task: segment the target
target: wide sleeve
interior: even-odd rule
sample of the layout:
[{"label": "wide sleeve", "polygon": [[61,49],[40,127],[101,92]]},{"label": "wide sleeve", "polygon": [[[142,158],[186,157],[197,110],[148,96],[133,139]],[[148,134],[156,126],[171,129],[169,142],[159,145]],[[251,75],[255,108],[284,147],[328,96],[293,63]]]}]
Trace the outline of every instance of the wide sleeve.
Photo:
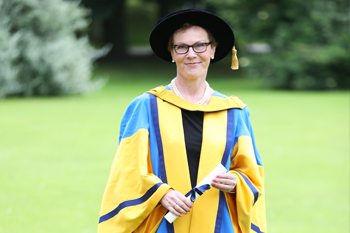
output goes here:
[{"label": "wide sleeve", "polygon": [[133,232],[147,217],[152,212],[166,192],[168,191],[170,187],[153,174],[152,166],[150,160],[150,142],[149,138],[150,124],[150,119],[149,115],[150,107],[148,95],[145,94],[132,101],[123,116],[120,129],[119,145],[113,162],[108,181],[103,197],[98,228],[98,233],[120,233]]},{"label": "wide sleeve", "polygon": [[264,171],[262,161],[259,153],[256,147],[252,126],[249,118],[250,114],[249,110],[246,106],[243,110],[237,110],[237,114],[235,114],[235,143],[232,152],[231,158],[230,173],[236,174],[238,177],[235,194],[226,194],[229,205],[230,212],[233,219],[236,223],[237,228],[235,232],[249,233],[252,232],[266,232],[265,200],[264,195]]}]

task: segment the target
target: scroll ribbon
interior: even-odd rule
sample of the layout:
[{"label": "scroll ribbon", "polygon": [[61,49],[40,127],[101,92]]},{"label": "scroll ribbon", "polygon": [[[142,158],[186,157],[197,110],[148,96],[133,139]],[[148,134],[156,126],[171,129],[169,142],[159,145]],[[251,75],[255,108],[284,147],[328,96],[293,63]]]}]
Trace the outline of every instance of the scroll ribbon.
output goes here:
[{"label": "scroll ribbon", "polygon": [[210,189],[212,187],[208,184],[204,184],[204,185],[197,187],[195,187],[191,190],[185,195],[186,197],[190,196],[191,203],[192,201],[193,203],[196,199],[196,193],[200,196],[206,191]]},{"label": "scroll ribbon", "polygon": [[[219,164],[195,187],[191,190],[185,195],[187,199],[189,199],[192,203],[200,196],[205,192],[211,188],[211,184],[216,175],[222,174],[228,171],[227,170],[222,164]],[[173,223],[177,218],[178,216],[170,212],[168,212],[164,217],[169,223]]]}]

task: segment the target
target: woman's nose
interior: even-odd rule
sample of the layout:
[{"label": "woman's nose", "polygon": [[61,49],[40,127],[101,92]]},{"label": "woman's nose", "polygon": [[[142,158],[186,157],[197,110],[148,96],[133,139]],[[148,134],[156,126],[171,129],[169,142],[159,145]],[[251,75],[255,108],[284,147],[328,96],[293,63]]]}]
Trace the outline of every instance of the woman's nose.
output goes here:
[{"label": "woman's nose", "polygon": [[197,55],[197,54],[193,49],[193,47],[190,47],[187,54],[188,57],[196,57]]}]

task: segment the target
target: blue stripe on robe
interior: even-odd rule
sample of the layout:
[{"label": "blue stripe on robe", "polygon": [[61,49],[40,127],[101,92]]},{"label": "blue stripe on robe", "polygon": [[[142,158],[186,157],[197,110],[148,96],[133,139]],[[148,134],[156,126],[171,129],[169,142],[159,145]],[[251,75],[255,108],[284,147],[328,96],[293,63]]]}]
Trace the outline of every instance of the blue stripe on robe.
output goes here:
[{"label": "blue stripe on robe", "polygon": [[251,225],[251,229],[256,232],[259,233],[265,233],[261,231],[260,228],[252,223]]},{"label": "blue stripe on robe", "polygon": [[127,207],[141,204],[146,201],[147,201],[149,197],[153,195],[154,193],[159,187],[163,183],[157,183],[151,188],[141,197],[137,199],[125,201],[119,204],[117,208],[116,208],[112,211],[100,217],[99,222],[100,223],[105,221],[115,216],[123,209]]},{"label": "blue stripe on robe", "polygon": [[253,205],[254,205],[258,198],[259,193],[258,192],[258,191],[247,177],[240,172],[239,171],[235,171],[237,172],[242,176],[247,184],[251,190],[254,196],[254,201]]},{"label": "blue stripe on robe", "polygon": [[163,147],[160,131],[159,121],[158,112],[157,97],[151,94],[148,95],[150,95],[151,105],[151,109],[152,121],[154,126],[154,130],[156,138],[158,150],[159,158],[158,156],[159,162],[159,173],[161,180],[165,183],[167,183],[167,180],[165,166],[164,158]]}]

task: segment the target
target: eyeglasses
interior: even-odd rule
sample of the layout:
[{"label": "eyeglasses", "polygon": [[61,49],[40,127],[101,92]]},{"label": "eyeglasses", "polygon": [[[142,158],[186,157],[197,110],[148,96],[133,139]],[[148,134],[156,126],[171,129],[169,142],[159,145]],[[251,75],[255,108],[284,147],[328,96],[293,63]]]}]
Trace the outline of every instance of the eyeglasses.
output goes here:
[{"label": "eyeglasses", "polygon": [[207,42],[209,43],[199,43],[191,45],[182,44],[180,45],[173,45],[173,47],[176,53],[181,54],[186,54],[189,50],[190,47],[192,47],[193,51],[197,53],[202,53],[206,51],[207,50],[207,46],[211,44],[211,42]]}]

